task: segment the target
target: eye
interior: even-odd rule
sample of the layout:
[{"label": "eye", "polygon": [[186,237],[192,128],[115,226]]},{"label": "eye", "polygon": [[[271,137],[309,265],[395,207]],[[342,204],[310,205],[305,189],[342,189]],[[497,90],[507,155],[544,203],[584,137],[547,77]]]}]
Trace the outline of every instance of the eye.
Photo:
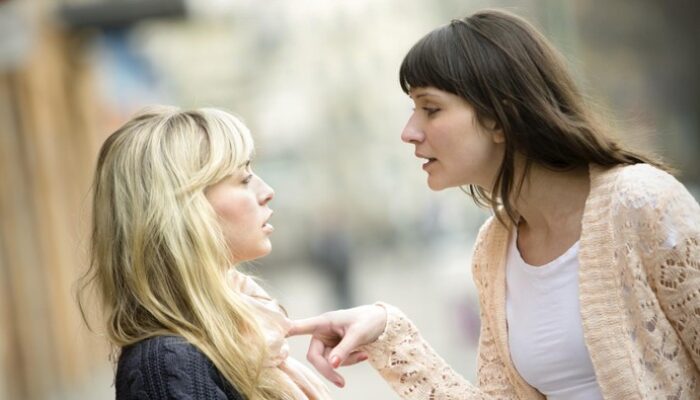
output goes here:
[{"label": "eye", "polygon": [[245,176],[245,177],[242,181],[243,184],[247,185],[252,180],[253,174],[249,174]]},{"label": "eye", "polygon": [[433,115],[439,111],[441,110],[438,108],[427,107],[423,107],[423,110],[428,114],[426,115],[431,116]]}]

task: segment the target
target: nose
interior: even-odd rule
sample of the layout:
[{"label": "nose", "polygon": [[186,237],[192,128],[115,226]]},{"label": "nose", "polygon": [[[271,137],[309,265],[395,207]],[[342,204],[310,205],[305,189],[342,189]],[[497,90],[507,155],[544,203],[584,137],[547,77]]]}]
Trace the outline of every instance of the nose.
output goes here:
[{"label": "nose", "polygon": [[402,132],[401,137],[402,141],[406,143],[419,143],[423,141],[425,136],[418,123],[417,118],[415,113],[411,115]]},{"label": "nose", "polygon": [[274,191],[264,180],[260,179],[260,185],[261,183],[259,194],[259,202],[261,205],[265,205],[271,201],[273,199],[274,195]]}]

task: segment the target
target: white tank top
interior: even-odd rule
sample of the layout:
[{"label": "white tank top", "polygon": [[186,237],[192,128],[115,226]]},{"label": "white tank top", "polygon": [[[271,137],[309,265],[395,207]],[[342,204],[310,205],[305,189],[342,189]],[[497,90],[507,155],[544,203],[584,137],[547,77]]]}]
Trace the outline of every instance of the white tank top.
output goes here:
[{"label": "white tank top", "polygon": [[595,400],[603,398],[597,383],[592,363],[584,341],[578,294],[578,241],[561,256],[546,265],[535,267],[527,264],[522,258],[517,248],[517,234],[513,234],[509,247],[506,270],[507,297],[506,301],[509,345],[512,360],[516,369],[525,380],[551,400]]}]

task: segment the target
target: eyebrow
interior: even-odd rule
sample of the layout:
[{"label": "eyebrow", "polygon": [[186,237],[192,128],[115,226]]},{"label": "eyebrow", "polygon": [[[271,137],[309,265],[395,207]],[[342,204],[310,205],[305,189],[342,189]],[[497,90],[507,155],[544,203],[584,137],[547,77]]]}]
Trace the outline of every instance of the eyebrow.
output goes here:
[{"label": "eyebrow", "polygon": [[422,92],[415,96],[416,97],[410,96],[415,100],[416,100],[422,97],[434,97],[439,98],[439,96],[435,94],[428,92]]},{"label": "eyebrow", "polygon": [[238,166],[240,168],[247,168],[251,163],[251,159],[248,159],[247,161],[243,163]]}]

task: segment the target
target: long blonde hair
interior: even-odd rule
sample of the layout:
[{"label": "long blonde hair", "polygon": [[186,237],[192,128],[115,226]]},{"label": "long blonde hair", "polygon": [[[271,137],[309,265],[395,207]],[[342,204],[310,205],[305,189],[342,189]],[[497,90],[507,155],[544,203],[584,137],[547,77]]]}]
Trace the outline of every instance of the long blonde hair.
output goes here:
[{"label": "long blonde hair", "polygon": [[186,111],[171,107],[157,107],[144,110],[111,135],[104,143],[99,154],[94,180],[90,267],[79,284],[78,302],[87,324],[85,294],[93,286],[99,296],[109,341],[120,348],[157,335],[179,335],[202,351],[233,386],[248,399],[286,399],[285,386],[277,369],[263,367],[268,351],[254,313],[237,292],[227,286],[226,273],[231,267],[230,253],[213,209],[205,197],[204,189],[240,169],[251,156],[254,148],[249,131],[236,117],[222,111],[209,108]]}]

